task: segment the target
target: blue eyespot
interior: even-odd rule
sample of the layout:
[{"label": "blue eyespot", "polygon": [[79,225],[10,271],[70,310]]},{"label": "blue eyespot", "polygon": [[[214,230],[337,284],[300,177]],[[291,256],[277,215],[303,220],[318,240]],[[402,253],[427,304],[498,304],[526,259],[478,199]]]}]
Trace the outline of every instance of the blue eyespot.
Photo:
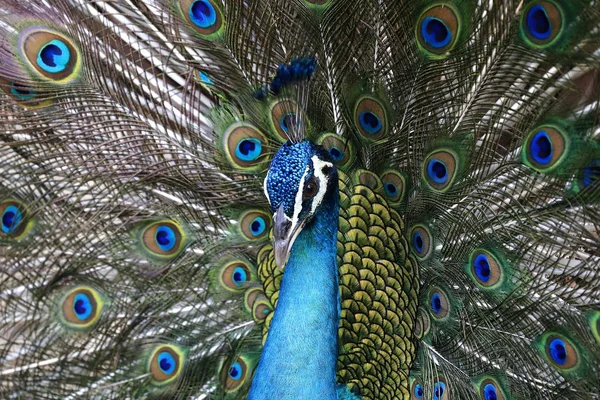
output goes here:
[{"label": "blue eyespot", "polygon": [[491,272],[489,261],[486,255],[480,254],[474,259],[474,269],[477,276],[482,282],[487,282],[490,280]]},{"label": "blue eyespot", "polygon": [[377,115],[370,111],[364,111],[359,114],[359,121],[362,128],[366,133],[371,134],[377,134],[382,128],[382,123],[380,119]]},{"label": "blue eyespot", "polygon": [[21,100],[30,100],[34,98],[35,98],[36,94],[34,91],[29,90],[26,88],[18,85],[14,83],[12,83],[10,89],[10,93],[16,97]]},{"label": "blue eyespot", "polygon": [[14,233],[18,228],[23,219],[22,213],[17,207],[13,205],[8,205],[4,210],[2,217],[2,224],[1,228],[3,233],[8,235]]},{"label": "blue eyespot", "polygon": [[78,293],[80,294],[76,294],[73,303],[73,310],[76,316],[79,320],[83,321],[90,317],[93,310],[93,306],[89,296],[83,293]]},{"label": "blue eyespot", "polygon": [[232,379],[236,381],[241,379],[243,374],[243,369],[240,363],[238,362],[234,362],[230,367],[228,372],[228,376]]},{"label": "blue eyespot", "polygon": [[233,282],[236,286],[240,286],[247,281],[248,277],[247,276],[247,272],[241,267],[236,267],[234,270],[232,277]]},{"label": "blue eyespot", "polygon": [[440,400],[444,398],[444,393],[446,390],[446,384],[443,382],[436,382],[434,386],[434,390],[433,397],[434,400]]},{"label": "blue eyespot", "polygon": [[496,387],[492,384],[487,384],[486,386],[485,384],[483,391],[483,395],[485,400],[496,400],[498,399]]},{"label": "blue eyespot", "polygon": [[550,356],[554,362],[560,365],[564,365],[567,360],[567,351],[565,343],[562,339],[555,338],[549,343]]},{"label": "blue eyespot", "polygon": [[531,140],[531,153],[535,162],[544,165],[548,164],[552,160],[553,154],[552,142],[549,136],[546,131],[542,130],[535,134]]},{"label": "blue eyespot", "polygon": [[175,370],[176,366],[176,362],[173,356],[169,352],[163,351],[158,354],[158,363],[160,370],[164,373],[168,375],[172,374]]},{"label": "blue eyespot", "polygon": [[413,245],[418,254],[423,252],[424,245],[424,241],[422,236],[420,232],[416,231],[413,234]]},{"label": "blue eyespot", "polygon": [[37,65],[45,71],[49,73],[59,73],[64,71],[68,66],[71,59],[71,55],[69,49],[65,43],[57,39],[53,39],[41,48],[37,57]]},{"label": "blue eyespot", "polygon": [[432,309],[435,314],[439,314],[442,310],[442,301],[441,296],[437,293],[433,293],[431,297],[431,305]]},{"label": "blue eyespot", "polygon": [[253,138],[247,138],[240,141],[237,146],[235,152],[237,157],[241,160],[247,162],[253,161],[258,159],[262,153],[262,144],[259,139]]},{"label": "blue eyespot", "polygon": [[600,160],[593,160],[590,166],[583,168],[583,172],[582,181],[583,187],[587,187],[591,185],[595,182],[600,179]]},{"label": "blue eyespot", "polygon": [[424,394],[424,393],[422,385],[417,383],[414,387],[414,396],[418,399],[422,399]]},{"label": "blue eyespot", "polygon": [[258,236],[265,232],[266,227],[266,223],[263,217],[258,216],[252,221],[250,225],[250,229],[253,235]]},{"label": "blue eyespot", "polygon": [[341,150],[336,147],[332,146],[329,150],[329,153],[333,160],[337,162],[338,161],[342,160],[344,158],[344,154]]},{"label": "blue eyespot", "polygon": [[156,230],[155,240],[157,245],[159,246],[160,250],[167,252],[172,250],[175,246],[177,242],[175,231],[170,227],[164,225],[160,225]]},{"label": "blue eyespot", "polygon": [[435,158],[429,160],[427,167],[427,173],[429,178],[434,182],[438,184],[444,184],[449,180],[448,171],[446,164],[440,160]]},{"label": "blue eyespot", "polygon": [[198,74],[198,76],[201,82],[206,84],[209,85],[214,86],[214,83],[205,72],[201,71],[199,71]]},{"label": "blue eyespot", "polygon": [[541,5],[538,4],[531,7],[527,15],[527,26],[529,29],[531,35],[535,38],[539,40],[546,40],[551,36],[552,32],[552,25],[549,17],[545,8]]},{"label": "blue eyespot", "polygon": [[446,46],[452,41],[452,34],[444,22],[438,18],[430,17],[425,17],[422,22],[421,27],[421,34],[425,43],[433,48],[438,49]]},{"label": "blue eyespot", "polygon": [[[392,183],[385,183],[384,186],[385,191],[388,195],[393,197],[397,195],[398,194],[398,190],[396,186]],[[421,246],[422,248],[422,243]]]},{"label": "blue eyespot", "polygon": [[289,133],[289,127],[295,124],[295,113],[288,113],[283,115],[280,119],[280,126],[282,130],[286,133]]},{"label": "blue eyespot", "polygon": [[205,29],[212,27],[216,23],[217,19],[217,12],[212,4],[207,0],[197,0],[190,6],[189,13],[189,17],[192,22],[200,28]]}]

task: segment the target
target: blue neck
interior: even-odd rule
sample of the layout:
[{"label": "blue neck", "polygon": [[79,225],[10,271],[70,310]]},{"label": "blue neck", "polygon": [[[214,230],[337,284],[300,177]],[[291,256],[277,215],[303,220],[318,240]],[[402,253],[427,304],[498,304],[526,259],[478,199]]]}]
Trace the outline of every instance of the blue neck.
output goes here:
[{"label": "blue neck", "polygon": [[263,351],[250,389],[249,400],[277,399],[282,400],[313,399],[336,399],[336,364],[338,352],[339,298],[338,268],[336,254],[339,209],[337,196],[332,196],[336,198],[323,205],[321,210],[301,232],[292,247],[281,285],[278,303]]}]

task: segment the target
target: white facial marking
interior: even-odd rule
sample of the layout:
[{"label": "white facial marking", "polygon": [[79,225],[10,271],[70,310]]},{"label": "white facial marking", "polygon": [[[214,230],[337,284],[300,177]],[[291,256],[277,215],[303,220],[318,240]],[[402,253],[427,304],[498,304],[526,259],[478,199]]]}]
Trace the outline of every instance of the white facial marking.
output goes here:
[{"label": "white facial marking", "polygon": [[270,203],[271,203],[267,188],[267,182],[269,174],[269,172],[267,172],[267,174],[265,178],[263,183],[263,187],[264,193],[270,205]]},{"label": "white facial marking", "polygon": [[298,222],[300,213],[302,209],[303,193],[305,179],[309,171],[309,166],[307,166],[305,171],[300,181],[299,188],[296,195],[292,220],[292,227],[295,227]]},{"label": "white facial marking", "polygon": [[320,204],[324,196],[327,189],[328,183],[328,176],[323,173],[323,169],[327,167],[329,168],[333,168],[333,164],[329,162],[324,161],[320,160],[316,155],[311,158],[313,163],[314,173],[315,177],[318,178],[319,184],[319,188],[317,193],[312,201],[311,216],[316,210],[316,209]]}]

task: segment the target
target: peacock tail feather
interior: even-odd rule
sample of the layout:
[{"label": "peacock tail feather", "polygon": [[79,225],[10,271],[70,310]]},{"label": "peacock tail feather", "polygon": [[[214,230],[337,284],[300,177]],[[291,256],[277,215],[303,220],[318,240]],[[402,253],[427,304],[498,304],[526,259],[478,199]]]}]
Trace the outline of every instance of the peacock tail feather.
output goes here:
[{"label": "peacock tail feather", "polygon": [[[274,208],[265,183],[273,171],[271,162],[283,144],[307,140],[322,147],[337,171],[339,206],[336,255],[339,283],[336,383],[338,399],[597,399],[600,380],[600,3],[595,0],[363,0],[148,0],[57,0],[37,2],[3,1],[0,18],[0,397],[10,399],[246,399],[277,311],[284,273],[276,261]],[[293,175],[291,162],[281,174]],[[308,273],[305,287],[315,285]]]}]

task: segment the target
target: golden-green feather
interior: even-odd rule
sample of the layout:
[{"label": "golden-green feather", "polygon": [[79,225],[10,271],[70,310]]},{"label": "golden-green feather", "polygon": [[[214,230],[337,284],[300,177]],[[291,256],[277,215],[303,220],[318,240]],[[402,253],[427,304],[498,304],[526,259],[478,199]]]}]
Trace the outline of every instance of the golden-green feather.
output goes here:
[{"label": "golden-green feather", "polygon": [[340,399],[597,399],[600,373],[600,4],[597,0],[367,0],[358,2],[349,0],[58,0],[39,2],[4,1],[0,17],[0,397],[9,399],[246,398],[277,308],[284,274],[275,262],[273,211],[263,189],[274,155],[285,142],[306,139],[323,147],[339,173],[339,208],[337,251],[340,314],[336,373]]}]

